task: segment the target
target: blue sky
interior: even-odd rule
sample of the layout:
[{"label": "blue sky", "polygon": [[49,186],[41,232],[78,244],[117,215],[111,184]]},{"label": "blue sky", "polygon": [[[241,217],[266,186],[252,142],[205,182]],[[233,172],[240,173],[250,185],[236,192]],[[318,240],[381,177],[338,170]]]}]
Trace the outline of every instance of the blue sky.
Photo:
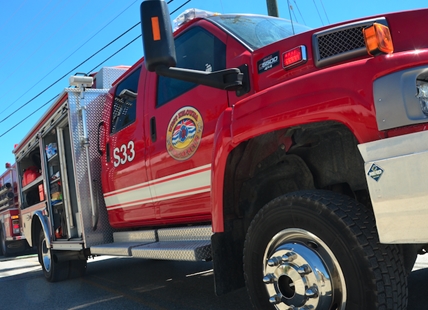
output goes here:
[{"label": "blue sky", "polygon": [[[68,77],[77,72],[98,71],[102,66],[132,65],[143,55],[141,37],[130,44],[141,33],[140,25],[134,28],[99,53],[99,50],[140,21],[139,8],[141,0],[23,0],[7,1],[3,0],[0,12],[0,31],[1,35],[0,56],[0,171],[2,174],[5,162],[14,162],[12,151],[15,144],[19,143],[44,113],[49,106],[47,102],[68,86]],[[289,0],[292,10],[292,19],[313,28],[361,17],[390,12],[428,7],[428,3],[421,0],[382,0],[376,1],[360,0],[356,1],[318,0]],[[197,8],[222,13],[248,13],[267,14],[266,0],[192,0],[175,13],[172,18],[187,8]],[[287,0],[277,0],[280,17],[290,19]],[[169,5],[172,12],[188,0],[173,0]],[[119,52],[126,44],[130,45]],[[22,106],[21,110],[13,112]]]}]

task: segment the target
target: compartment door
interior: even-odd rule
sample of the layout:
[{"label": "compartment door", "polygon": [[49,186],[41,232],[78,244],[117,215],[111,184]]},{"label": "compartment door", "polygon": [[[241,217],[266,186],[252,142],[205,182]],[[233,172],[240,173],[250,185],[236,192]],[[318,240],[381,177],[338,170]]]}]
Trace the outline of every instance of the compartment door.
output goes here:
[{"label": "compartment door", "polygon": [[[105,157],[103,181],[105,191],[104,195],[110,223],[115,228],[135,226],[142,222],[148,223],[155,218],[155,211],[151,201],[151,195],[147,177],[146,164],[146,147],[143,127],[144,123],[144,116],[143,106],[138,98],[143,98],[145,88],[138,89],[139,80],[143,86],[145,71],[138,67],[116,86],[114,90],[110,124],[106,127],[109,132]],[[138,94],[135,99],[131,93]],[[129,91],[128,95],[124,94]]]}]

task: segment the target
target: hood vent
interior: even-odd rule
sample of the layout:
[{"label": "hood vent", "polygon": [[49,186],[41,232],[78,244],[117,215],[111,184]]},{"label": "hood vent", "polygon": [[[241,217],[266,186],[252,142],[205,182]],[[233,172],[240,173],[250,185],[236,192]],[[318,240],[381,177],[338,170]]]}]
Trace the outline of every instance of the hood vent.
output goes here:
[{"label": "hood vent", "polygon": [[375,22],[387,25],[386,18],[377,18],[344,25],[329,29],[313,34],[312,40],[314,55],[314,62],[317,67],[323,67],[335,63],[358,57],[363,55],[367,55],[362,29],[371,25]]}]

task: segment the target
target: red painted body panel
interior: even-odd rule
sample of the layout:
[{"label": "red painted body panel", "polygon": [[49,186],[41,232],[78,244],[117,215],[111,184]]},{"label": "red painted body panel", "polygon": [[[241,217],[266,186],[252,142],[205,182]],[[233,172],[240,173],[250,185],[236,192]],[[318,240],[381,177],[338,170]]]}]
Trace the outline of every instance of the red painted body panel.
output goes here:
[{"label": "red painted body panel", "polygon": [[[247,94],[239,96],[234,92],[227,92],[203,86],[198,86],[161,107],[155,108],[157,74],[146,72],[143,65],[139,87],[137,129],[126,129],[116,137],[107,138],[111,151],[115,146],[134,139],[137,152],[141,152],[138,160],[119,170],[109,168],[107,163],[103,181],[105,193],[121,190],[132,192],[135,186],[149,191],[148,196],[141,197],[141,204],[123,209],[119,207],[108,211],[113,228],[155,225],[181,224],[212,220],[213,232],[223,232],[223,212],[224,176],[228,155],[240,143],[269,132],[309,123],[332,121],[344,124],[361,143],[410,132],[406,129],[378,130],[373,95],[373,82],[378,78],[397,71],[428,64],[428,44],[425,38],[424,29],[412,26],[414,20],[424,20],[428,10],[420,10],[385,15],[391,30],[395,49],[393,54],[374,57],[365,55],[321,68],[316,67],[313,60],[312,35],[316,32],[346,23],[324,27],[294,36],[253,51],[247,49],[232,37],[205,20],[195,19],[176,33],[178,35],[195,26],[203,27],[227,44],[226,59],[228,69],[247,64],[251,88]],[[183,161],[174,159],[166,152],[167,129],[174,114],[183,106],[195,107],[200,113],[204,122],[204,137],[196,153],[188,159]],[[258,73],[258,61],[277,52],[281,53],[303,44],[307,50],[307,62],[289,70],[283,69],[281,64],[263,73]],[[197,192],[190,196],[177,185],[177,181],[204,173],[200,168],[211,170],[211,191]],[[156,120],[156,140],[151,139],[151,118]],[[173,187],[169,193],[161,192],[163,183]],[[414,126],[409,131],[426,130],[425,125]],[[187,175],[182,174],[187,171],[194,171]],[[111,104],[105,109],[111,111]],[[109,122],[109,115],[104,121]],[[202,191],[207,189],[201,185]],[[147,173],[142,177],[138,174]],[[141,59],[138,64],[143,64]]]},{"label": "red painted body panel", "polygon": [[[133,162],[114,168],[103,155],[104,166],[103,179],[104,188],[105,198],[109,197],[109,192],[117,192],[123,189],[129,189],[118,193],[129,195],[134,194],[141,198],[138,205],[121,207],[121,203],[107,209],[111,225],[116,228],[169,224],[180,224],[192,222],[207,222],[211,220],[210,191],[210,185],[198,185],[198,178],[208,176],[209,179],[215,128],[218,118],[228,106],[227,92],[210,88],[205,86],[198,86],[160,107],[156,107],[156,89],[157,77],[155,73],[149,73],[144,77],[147,71],[143,66],[139,84],[139,96],[137,100],[138,130],[134,130],[131,125],[105,141],[110,144],[110,151],[116,147],[131,140],[135,142],[136,157]],[[186,106],[196,109],[203,117],[203,129],[201,141],[195,153],[188,160],[178,160],[171,157],[166,151],[167,130],[171,120],[177,111]],[[201,20],[197,24],[204,27],[226,44],[227,35],[209,22]],[[195,186],[191,193],[180,186],[179,182],[194,182]],[[152,117],[156,123],[156,141],[151,140],[151,121]],[[140,177],[136,171],[140,173],[147,170],[147,178]],[[186,171],[196,169],[195,174],[183,175]],[[111,111],[111,102],[104,110]],[[151,198],[147,197],[147,191],[143,193],[144,189],[149,190]],[[109,123],[109,117],[106,113],[105,124]],[[200,172],[198,167],[204,167]],[[141,191],[137,192],[135,185]],[[109,124],[106,129],[109,133]],[[165,186],[170,186],[166,191]]]},{"label": "red painted body panel", "polygon": [[[379,131],[377,127],[373,96],[373,83],[375,79],[396,71],[428,64],[428,43],[424,38],[423,29],[415,29],[410,26],[412,18],[422,18],[427,15],[428,10],[389,14],[387,18],[392,30],[395,47],[395,54],[375,57],[367,57],[321,69],[316,68],[313,63],[312,50],[308,47],[308,61],[303,65],[287,72],[280,65],[266,73],[256,74],[256,62],[278,50],[282,53],[293,47],[303,44],[310,47],[313,30],[270,45],[253,52],[251,69],[253,86],[258,92],[241,100],[230,96],[234,104],[230,120],[220,119],[218,125],[214,148],[214,158],[212,195],[213,232],[222,232],[224,228],[223,215],[223,203],[224,177],[227,157],[232,149],[244,141],[272,131],[309,123],[328,121],[336,121],[345,125],[352,131],[360,143],[372,141],[390,136],[403,134],[415,131],[426,130],[426,125],[412,126],[412,130],[394,129],[387,131]],[[415,33],[415,41],[409,46],[409,39],[401,33]]]}]

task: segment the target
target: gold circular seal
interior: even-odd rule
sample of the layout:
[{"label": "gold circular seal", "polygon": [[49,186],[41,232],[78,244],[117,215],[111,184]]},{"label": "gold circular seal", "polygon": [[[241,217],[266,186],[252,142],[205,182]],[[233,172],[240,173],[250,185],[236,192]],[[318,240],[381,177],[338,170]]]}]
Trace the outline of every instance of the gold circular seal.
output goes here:
[{"label": "gold circular seal", "polygon": [[166,145],[167,150],[171,157],[177,160],[185,160],[191,157],[197,150],[202,137],[203,127],[203,121],[201,115],[195,108],[187,106],[182,108],[175,113],[171,119],[167,128]]}]

